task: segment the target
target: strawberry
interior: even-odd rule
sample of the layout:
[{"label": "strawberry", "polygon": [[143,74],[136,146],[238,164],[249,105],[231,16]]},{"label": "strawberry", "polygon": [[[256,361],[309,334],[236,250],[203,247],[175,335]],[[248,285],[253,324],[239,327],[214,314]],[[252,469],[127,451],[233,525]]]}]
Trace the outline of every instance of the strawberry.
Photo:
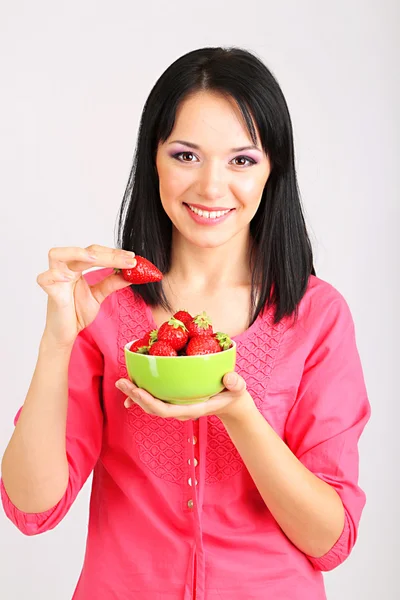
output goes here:
[{"label": "strawberry", "polygon": [[141,338],[141,339],[136,341],[131,344],[130,348],[129,348],[131,352],[134,352],[142,354],[148,354],[148,344],[145,338]]},{"label": "strawberry", "polygon": [[158,340],[166,342],[173,348],[178,351],[182,349],[186,344],[189,338],[189,334],[186,327],[184,323],[174,317],[172,317],[169,321],[162,324],[159,329],[158,334]]},{"label": "strawberry", "polygon": [[153,344],[158,338],[158,333],[157,329],[155,329],[150,331],[141,339],[146,342],[145,345],[149,346]]},{"label": "strawberry", "polygon": [[135,352],[143,354],[149,354],[149,348],[157,339],[157,330],[153,330],[147,333],[143,337],[131,344],[130,349],[131,352]]},{"label": "strawberry", "polygon": [[203,335],[212,336],[213,332],[211,321],[207,314],[203,312],[193,318],[192,321],[187,324],[187,328],[189,333],[190,338],[197,336],[205,336]]},{"label": "strawberry", "polygon": [[221,348],[224,352],[224,350],[228,350],[232,345],[232,341],[230,337],[226,334],[221,332],[217,332],[214,336],[220,345]]},{"label": "strawberry", "polygon": [[114,273],[121,273],[124,279],[129,282],[135,284],[144,284],[159,281],[164,277],[156,266],[147,259],[137,255],[135,257],[137,263],[134,268],[122,269],[115,269]]},{"label": "strawberry", "polygon": [[183,323],[187,328],[188,323],[192,321],[193,317],[185,310],[180,310],[174,314],[174,318],[175,318]]},{"label": "strawberry", "polygon": [[149,354],[153,356],[177,356],[177,351],[168,344],[167,342],[163,341],[157,341],[150,346],[149,350]]},{"label": "strawberry", "polygon": [[186,354],[187,356],[200,355],[204,355],[217,353],[222,351],[221,347],[218,341],[214,336],[201,334],[203,335],[192,337],[188,344]]}]

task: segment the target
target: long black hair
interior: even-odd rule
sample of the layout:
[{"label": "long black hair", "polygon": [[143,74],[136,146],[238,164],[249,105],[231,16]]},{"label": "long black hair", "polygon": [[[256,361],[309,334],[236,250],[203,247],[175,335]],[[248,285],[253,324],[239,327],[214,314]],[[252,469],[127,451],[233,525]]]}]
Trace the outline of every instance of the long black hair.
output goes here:
[{"label": "long black hair", "polygon": [[[172,63],[156,82],[145,104],[141,118],[133,163],[118,217],[117,247],[133,251],[148,258],[164,273],[168,273],[171,258],[172,224],[161,204],[156,159],[158,144],[166,141],[173,129],[178,107],[185,98],[199,91],[214,91],[236,100],[251,138],[256,143],[255,123],[258,129],[261,143],[271,162],[271,172],[264,189],[259,207],[250,224],[250,232],[253,243],[251,256],[252,274],[251,308],[250,323],[267,307],[274,306],[275,324],[284,317],[298,314],[298,305],[306,290],[310,273],[315,275],[312,248],[306,227],[296,178],[292,125],[286,101],[278,82],[262,61],[249,51],[239,48],[208,47],[189,52]],[[133,291],[138,294],[151,306],[160,305],[170,310],[161,282],[138,286],[132,285]]]}]

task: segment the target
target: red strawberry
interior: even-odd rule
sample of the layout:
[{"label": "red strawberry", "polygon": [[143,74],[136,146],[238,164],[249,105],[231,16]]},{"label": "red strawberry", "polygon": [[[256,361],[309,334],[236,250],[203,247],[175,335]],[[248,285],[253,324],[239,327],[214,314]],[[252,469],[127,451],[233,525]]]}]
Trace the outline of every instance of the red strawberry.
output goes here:
[{"label": "red strawberry", "polygon": [[202,313],[194,317],[192,321],[187,324],[187,328],[189,333],[190,338],[197,336],[205,336],[203,335],[212,336],[213,332],[211,321],[207,314],[203,311]]},{"label": "red strawberry", "polygon": [[180,321],[173,317],[167,322],[163,323],[159,329],[158,334],[158,340],[168,342],[170,346],[176,350],[182,349],[186,344],[189,338],[189,334],[185,325]]},{"label": "red strawberry", "polygon": [[228,350],[232,345],[232,341],[230,337],[226,334],[221,332],[217,332],[214,337],[218,342],[219,343],[222,350]]},{"label": "red strawberry", "polygon": [[183,323],[187,328],[188,323],[192,321],[193,319],[193,317],[185,310],[181,310],[174,314],[174,318],[175,318]]},{"label": "red strawberry", "polygon": [[146,343],[145,345],[149,346],[153,344],[156,340],[157,342],[158,335],[158,331],[155,329],[149,332],[142,338]]},{"label": "red strawberry", "polygon": [[212,354],[216,353],[221,352],[221,347],[217,339],[213,336],[203,334],[203,335],[193,337],[190,340],[187,347],[186,354],[187,356]]},{"label": "red strawberry", "polygon": [[147,259],[137,255],[135,257],[137,263],[134,268],[122,269],[115,269],[115,273],[122,273],[123,278],[127,281],[134,284],[144,284],[159,281],[164,277],[156,266]]},{"label": "red strawberry", "polygon": [[153,356],[177,356],[177,351],[168,344],[167,342],[163,341],[157,341],[150,346],[149,350],[149,354]]},{"label": "red strawberry", "polygon": [[145,334],[146,335],[141,338],[135,342],[130,346],[130,351],[139,353],[144,354],[149,354],[149,348],[157,339],[157,330],[153,330]]},{"label": "red strawberry", "polygon": [[142,354],[148,354],[148,344],[146,339],[145,338],[141,338],[141,339],[136,341],[131,344],[130,348],[129,348],[131,352],[134,352]]}]

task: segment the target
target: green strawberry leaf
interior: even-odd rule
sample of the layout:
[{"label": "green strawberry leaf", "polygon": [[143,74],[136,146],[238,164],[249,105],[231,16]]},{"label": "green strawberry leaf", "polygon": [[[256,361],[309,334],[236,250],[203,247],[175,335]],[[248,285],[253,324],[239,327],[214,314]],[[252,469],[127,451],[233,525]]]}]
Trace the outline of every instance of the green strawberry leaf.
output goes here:
[{"label": "green strawberry leaf", "polygon": [[182,322],[174,317],[170,317],[172,318],[168,321],[168,324],[172,326],[173,328],[178,329],[176,328],[181,328],[185,331],[187,331],[187,329],[183,322]]},{"label": "green strawberry leaf", "polygon": [[147,346],[141,346],[143,347],[139,347],[136,351],[136,353],[143,354],[149,354],[149,347]]},{"label": "green strawberry leaf", "polygon": [[150,346],[158,340],[158,331],[159,330],[155,329],[151,331],[150,334],[149,346]]},{"label": "green strawberry leaf", "polygon": [[212,323],[210,318],[204,310],[203,312],[198,315],[194,317],[194,321],[200,328],[204,329],[208,329],[208,327],[213,324]]},{"label": "green strawberry leaf", "polygon": [[228,350],[232,345],[232,341],[230,337],[226,334],[221,332],[216,332],[215,337],[219,343],[223,351],[224,350]]}]

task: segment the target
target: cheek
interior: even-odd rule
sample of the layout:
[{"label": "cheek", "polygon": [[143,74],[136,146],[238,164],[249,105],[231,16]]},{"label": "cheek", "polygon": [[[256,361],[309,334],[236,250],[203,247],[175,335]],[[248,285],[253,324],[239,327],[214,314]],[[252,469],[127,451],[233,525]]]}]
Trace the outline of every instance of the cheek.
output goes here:
[{"label": "cheek", "polygon": [[162,163],[158,166],[159,184],[161,198],[165,201],[172,201],[180,196],[191,184],[192,179],[188,170],[178,169],[169,163],[168,166]]},{"label": "cheek", "polygon": [[243,199],[244,204],[248,204],[256,201],[258,202],[262,194],[266,181],[265,174],[249,174],[249,175],[245,177],[240,178],[236,183],[236,194]]}]

